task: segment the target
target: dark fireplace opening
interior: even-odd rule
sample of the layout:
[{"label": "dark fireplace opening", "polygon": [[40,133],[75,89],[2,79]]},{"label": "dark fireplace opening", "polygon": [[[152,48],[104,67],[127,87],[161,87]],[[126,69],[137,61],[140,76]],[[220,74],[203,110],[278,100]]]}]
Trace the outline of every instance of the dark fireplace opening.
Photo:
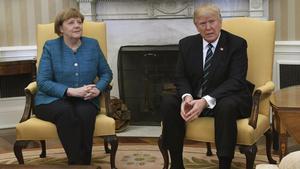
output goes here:
[{"label": "dark fireplace opening", "polygon": [[118,77],[120,100],[121,98],[131,112],[131,125],[160,125],[160,121],[162,120],[161,115],[159,111],[162,95],[167,94],[175,93],[174,78],[175,74],[175,70],[178,54],[178,45],[166,45],[156,46],[150,45],[152,46],[122,46],[119,51],[118,58]]},{"label": "dark fireplace opening", "polygon": [[300,84],[300,65],[281,64],[280,64],[280,83],[280,89],[291,86],[298,85]]},{"label": "dark fireplace opening", "polygon": [[32,75],[30,74],[19,74],[21,75],[16,75],[0,76],[0,98],[17,97],[21,96],[25,96],[24,89],[32,80]]}]

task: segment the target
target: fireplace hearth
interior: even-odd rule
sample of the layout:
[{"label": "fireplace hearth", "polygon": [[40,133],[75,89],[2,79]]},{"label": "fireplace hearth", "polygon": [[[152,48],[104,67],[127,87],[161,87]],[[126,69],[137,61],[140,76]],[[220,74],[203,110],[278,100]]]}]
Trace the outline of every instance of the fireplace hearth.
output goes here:
[{"label": "fireplace hearth", "polygon": [[178,45],[164,45],[156,46],[147,46],[122,46],[119,51],[118,60],[118,80],[120,97],[131,112],[131,125],[160,125],[161,117],[158,111],[161,103],[161,97],[165,94],[175,93],[174,78],[178,52]]}]

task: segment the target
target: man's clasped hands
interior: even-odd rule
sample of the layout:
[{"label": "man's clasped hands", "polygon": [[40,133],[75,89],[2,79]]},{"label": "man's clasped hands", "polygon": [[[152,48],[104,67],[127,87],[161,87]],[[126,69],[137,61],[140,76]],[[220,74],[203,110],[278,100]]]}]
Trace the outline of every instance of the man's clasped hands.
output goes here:
[{"label": "man's clasped hands", "polygon": [[199,117],[200,115],[203,111],[208,105],[206,100],[202,98],[200,99],[196,99],[194,100],[192,96],[188,95],[186,96],[185,96],[181,104],[181,111],[180,113],[182,118],[187,122],[192,121]]}]

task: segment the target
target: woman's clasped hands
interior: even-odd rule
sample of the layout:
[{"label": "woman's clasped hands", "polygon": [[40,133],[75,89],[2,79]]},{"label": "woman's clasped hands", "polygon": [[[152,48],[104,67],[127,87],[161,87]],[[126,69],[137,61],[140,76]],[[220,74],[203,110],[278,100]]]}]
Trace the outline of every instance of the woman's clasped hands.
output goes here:
[{"label": "woman's clasped hands", "polygon": [[67,95],[73,97],[79,97],[85,99],[83,100],[88,100],[92,99],[96,97],[100,94],[100,90],[97,88],[95,84],[88,84],[90,85],[85,85],[81,87],[77,88],[68,88],[67,91]]}]

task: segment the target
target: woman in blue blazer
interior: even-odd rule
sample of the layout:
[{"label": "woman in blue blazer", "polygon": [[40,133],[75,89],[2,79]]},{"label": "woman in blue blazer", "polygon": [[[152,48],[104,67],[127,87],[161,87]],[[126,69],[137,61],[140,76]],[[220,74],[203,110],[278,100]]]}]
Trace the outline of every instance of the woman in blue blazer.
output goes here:
[{"label": "woman in blue blazer", "polygon": [[[50,40],[45,43],[39,66],[37,77],[38,91],[35,100],[35,113],[38,118],[54,123],[56,125],[59,137],[68,158],[68,164],[90,164],[91,160],[93,137],[96,116],[99,111],[99,103],[98,98],[101,92],[104,91],[112,79],[112,72],[99,46],[97,40],[82,36],[82,26],[84,19],[83,15],[76,9],[71,8],[63,11],[56,16],[55,25],[55,33],[60,36],[56,39]],[[99,81],[95,83],[96,77],[99,77]]]}]

